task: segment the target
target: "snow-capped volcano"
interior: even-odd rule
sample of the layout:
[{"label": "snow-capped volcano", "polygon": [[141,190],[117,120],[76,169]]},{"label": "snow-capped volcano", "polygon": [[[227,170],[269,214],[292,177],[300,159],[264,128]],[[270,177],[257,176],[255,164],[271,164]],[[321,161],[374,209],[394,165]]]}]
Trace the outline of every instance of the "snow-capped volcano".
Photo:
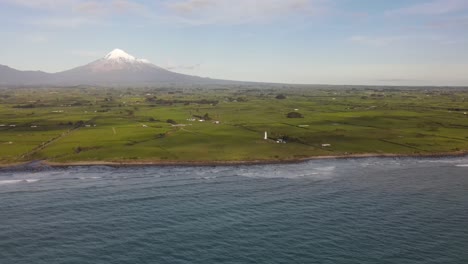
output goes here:
[{"label": "snow-capped volcano", "polygon": [[97,73],[102,72],[106,72],[119,70],[123,70],[128,69],[126,70],[136,71],[141,70],[147,67],[154,67],[159,68],[155,65],[151,64],[148,60],[144,59],[138,59],[131,55],[120,49],[115,49],[109,53],[104,57],[87,65],[91,71]]},{"label": "snow-capped volcano", "polygon": [[148,60],[144,59],[138,59],[135,57],[131,55],[120,49],[114,49],[114,50],[107,54],[103,59],[110,61],[113,61],[123,63],[150,63]]},{"label": "snow-capped volcano", "polygon": [[115,49],[101,58],[88,64],[65,71],[51,74],[42,72],[27,72],[19,71],[6,67],[0,67],[0,84],[15,85],[112,85],[123,85],[127,86],[138,85],[179,84],[225,83],[229,81],[215,80],[172,72],[163,68],[157,66],[144,59],[139,59],[131,55],[120,49]]},{"label": "snow-capped volcano", "polygon": [[83,66],[55,74],[60,83],[98,84],[103,85],[128,85],[139,84],[178,83],[195,83],[206,82],[206,79],[198,77],[176,73],[157,66],[144,59],[139,59],[131,55],[120,49],[115,49],[102,58]]}]

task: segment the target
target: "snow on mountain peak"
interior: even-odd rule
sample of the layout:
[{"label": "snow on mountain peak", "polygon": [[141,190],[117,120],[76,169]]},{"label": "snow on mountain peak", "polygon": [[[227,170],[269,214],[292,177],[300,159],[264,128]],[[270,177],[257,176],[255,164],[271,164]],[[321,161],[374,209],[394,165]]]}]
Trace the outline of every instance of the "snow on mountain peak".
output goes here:
[{"label": "snow on mountain peak", "polygon": [[114,49],[114,50],[107,54],[104,58],[108,60],[115,60],[122,59],[130,61],[135,61],[136,59],[134,56],[130,55],[124,51],[120,49]]},{"label": "snow on mountain peak", "polygon": [[149,60],[145,59],[138,59],[139,62],[146,63],[148,64],[151,63]]},{"label": "snow on mountain peak", "polygon": [[131,55],[120,49],[114,49],[114,50],[107,54],[104,58],[104,60],[109,61],[120,63],[126,62],[127,63],[138,63],[151,64],[149,60],[143,59],[138,59],[135,57]]}]

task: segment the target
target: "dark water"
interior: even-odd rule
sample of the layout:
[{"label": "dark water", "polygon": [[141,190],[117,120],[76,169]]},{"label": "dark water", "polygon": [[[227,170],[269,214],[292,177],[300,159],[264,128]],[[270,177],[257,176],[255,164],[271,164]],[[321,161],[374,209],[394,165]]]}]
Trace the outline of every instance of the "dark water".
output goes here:
[{"label": "dark water", "polygon": [[404,263],[468,263],[468,158],[448,159],[368,159],[312,161],[304,164],[233,167],[150,167],[128,168],[87,167],[29,172],[0,172],[0,264],[41,263]]}]

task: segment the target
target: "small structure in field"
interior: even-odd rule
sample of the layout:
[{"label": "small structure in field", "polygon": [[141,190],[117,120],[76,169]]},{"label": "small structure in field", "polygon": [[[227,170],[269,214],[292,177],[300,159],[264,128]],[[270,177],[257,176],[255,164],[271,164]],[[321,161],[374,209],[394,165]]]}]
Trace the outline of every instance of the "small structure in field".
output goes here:
[{"label": "small structure in field", "polygon": [[268,139],[268,135],[266,131],[264,133],[264,140],[267,140]]},{"label": "small structure in field", "polygon": [[214,124],[220,124],[220,121],[213,121]]},{"label": "small structure in field", "polygon": [[325,147],[331,147],[331,144],[323,144],[320,146]]}]

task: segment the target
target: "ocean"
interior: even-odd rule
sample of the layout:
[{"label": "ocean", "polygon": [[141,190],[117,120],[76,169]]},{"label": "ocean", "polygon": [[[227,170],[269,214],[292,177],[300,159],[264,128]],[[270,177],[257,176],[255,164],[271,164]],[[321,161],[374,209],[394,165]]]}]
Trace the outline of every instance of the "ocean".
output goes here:
[{"label": "ocean", "polygon": [[401,264],[426,263],[468,263],[468,157],[456,158],[373,158],[316,160],[295,164],[197,167],[185,166],[145,167],[126,167],[116,168],[101,166],[59,168],[38,168],[0,171],[0,264],[107,263],[332,263],[396,263]]}]

